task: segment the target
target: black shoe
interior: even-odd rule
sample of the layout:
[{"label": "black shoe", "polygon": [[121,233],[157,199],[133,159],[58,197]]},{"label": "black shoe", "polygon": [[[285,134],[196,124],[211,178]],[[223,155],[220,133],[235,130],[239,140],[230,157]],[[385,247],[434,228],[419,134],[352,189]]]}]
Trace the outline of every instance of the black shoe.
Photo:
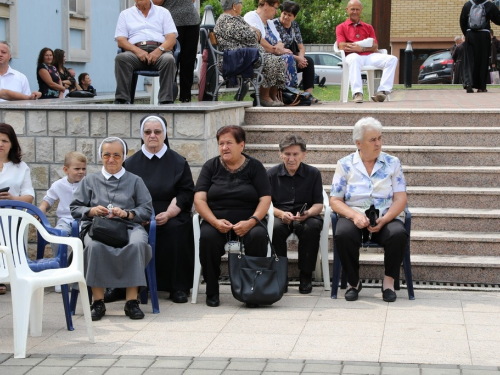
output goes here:
[{"label": "black shoe", "polygon": [[180,99],[178,100],[182,103],[187,103],[191,102],[191,98],[187,98],[189,99]]},{"label": "black shoe", "polygon": [[130,101],[125,100],[121,99],[115,99],[114,102],[114,104],[131,104]]},{"label": "black shoe", "polygon": [[207,295],[206,300],[206,305],[210,307],[216,307],[220,305],[219,294],[215,294],[211,295]]},{"label": "black shoe", "polygon": [[349,289],[345,294],[345,299],[348,301],[356,301],[358,298],[359,293],[362,289],[362,284],[359,280],[358,289],[352,288]]},{"label": "black shoe", "polygon": [[466,88],[466,92],[469,93],[474,93],[474,92],[471,85],[467,85]]},{"label": "black shoe", "polygon": [[187,303],[188,301],[188,295],[185,291],[179,290],[178,291],[172,292],[170,292],[170,294],[169,299],[170,299],[175,303]]},{"label": "black shoe", "polygon": [[249,308],[256,308],[260,306],[258,304],[246,303],[246,307]]},{"label": "black shoe", "polygon": [[104,301],[105,303],[109,303],[126,299],[126,289],[124,288],[106,288],[104,295]]},{"label": "black shoe", "polygon": [[388,288],[388,289],[383,290],[383,288],[382,286],[383,300],[386,302],[395,302],[397,298],[396,292],[392,290]]},{"label": "black shoe", "polygon": [[131,300],[126,302],[124,309],[126,316],[129,316],[131,320],[132,319],[134,320],[143,319],[145,315],[139,307],[139,301],[135,300]]},{"label": "black shoe", "polygon": [[92,321],[97,321],[99,320],[105,315],[106,309],[105,305],[104,300],[96,300],[91,306],[91,313]]},{"label": "black shoe", "polygon": [[308,294],[312,292],[312,272],[308,273],[304,272],[301,271],[299,275],[299,293],[304,294]]},{"label": "black shoe", "polygon": [[168,104],[174,104],[174,102],[172,101],[163,101],[158,103],[161,105]]}]

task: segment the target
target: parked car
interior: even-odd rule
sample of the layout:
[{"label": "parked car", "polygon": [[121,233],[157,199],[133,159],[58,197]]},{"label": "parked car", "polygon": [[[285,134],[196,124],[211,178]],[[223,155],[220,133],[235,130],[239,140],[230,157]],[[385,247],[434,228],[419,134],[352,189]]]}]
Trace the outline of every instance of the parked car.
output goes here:
[{"label": "parked car", "polygon": [[420,67],[419,71],[418,80],[418,84],[433,84],[440,83],[451,84],[452,80],[453,66],[453,60],[449,50],[445,50],[433,54],[428,57]]},{"label": "parked car", "polygon": [[[323,77],[326,78],[325,84],[328,85],[341,85],[342,70],[342,66],[337,65],[342,62],[341,57],[332,52],[306,52],[306,55],[312,58],[314,62],[315,66],[315,74],[319,76],[320,82]],[[363,82],[366,83],[366,75],[362,73]],[[301,79],[301,72],[298,77],[299,83]]]}]

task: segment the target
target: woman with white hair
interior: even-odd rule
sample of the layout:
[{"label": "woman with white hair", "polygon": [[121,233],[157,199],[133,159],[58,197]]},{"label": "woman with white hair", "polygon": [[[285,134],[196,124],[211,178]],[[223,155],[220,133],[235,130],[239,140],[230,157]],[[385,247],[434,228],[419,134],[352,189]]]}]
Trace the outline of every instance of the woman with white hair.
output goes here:
[{"label": "woman with white hair", "polygon": [[[364,239],[372,238],[384,247],[384,258],[385,274],[382,287],[383,301],[394,302],[397,298],[394,288],[394,279],[398,278],[408,236],[402,221],[397,216],[403,211],[407,203],[406,184],[399,159],[381,151],[382,145],[382,125],[378,120],[368,117],[360,120],[354,125],[353,138],[358,150],[338,161],[332,184],[330,203],[332,210],[338,214],[339,218],[334,236],[341,263],[349,284],[345,296],[346,301],[356,301],[362,286],[359,276],[359,249]],[[379,214],[375,222],[371,222],[366,213],[373,209],[377,210]]]},{"label": "woman with white hair", "polygon": [[193,283],[194,261],[194,247],[192,217],[191,211],[194,197],[194,184],[190,168],[185,158],[170,148],[167,135],[166,120],[158,114],[154,114],[143,117],[140,122],[141,134],[143,144],[141,150],[127,159],[124,165],[128,171],[135,174],[143,179],[151,195],[157,223],[155,260],[156,270],[157,290],[170,292],[170,299],[175,303],[186,303]]},{"label": "woman with white hair", "polygon": [[[137,297],[139,287],[146,286],[145,268],[152,256],[152,250],[148,242],[148,234],[141,224],[149,220],[152,213],[152,200],[149,191],[141,178],[123,169],[123,163],[126,158],[127,148],[124,141],[116,137],[110,137],[102,141],[98,154],[103,163],[103,169],[84,178],[74,195],[74,199],[70,206],[73,218],[81,221],[81,233],[79,237],[83,238],[85,272],[87,285],[91,287],[94,301],[92,305],[92,321],[98,321],[105,315],[106,309],[104,302],[104,287],[126,288],[126,303],[124,309],[126,315],[133,319],[144,319],[144,314],[139,307]],[[94,218],[100,216],[127,224],[128,244],[120,248],[114,247],[99,241],[92,239],[89,233]]]}]

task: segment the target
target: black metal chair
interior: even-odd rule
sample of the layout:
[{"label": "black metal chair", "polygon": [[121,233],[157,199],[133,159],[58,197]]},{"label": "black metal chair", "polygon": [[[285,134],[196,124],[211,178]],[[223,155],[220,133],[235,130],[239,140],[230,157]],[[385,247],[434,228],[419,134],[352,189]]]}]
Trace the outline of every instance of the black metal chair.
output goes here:
[{"label": "black metal chair", "polygon": [[[216,72],[217,80],[216,86],[213,92],[207,92],[207,94],[211,95],[213,101],[217,101],[218,97],[218,92],[221,87],[229,83],[229,78],[224,78],[222,72],[219,68],[219,63],[222,59],[224,53],[218,49],[218,43],[214,32],[208,33],[206,29],[201,29],[199,33],[204,33],[204,39],[203,38],[203,34],[201,40],[205,40],[209,48],[212,58],[213,63],[212,68]],[[263,81],[262,71],[264,66],[262,52],[260,56],[262,63],[258,68],[254,69],[254,76],[251,78],[244,78],[240,76],[237,76],[239,83],[238,91],[235,97],[236,101],[242,101],[250,84],[254,87],[255,93],[255,98],[256,106],[261,106],[260,101],[260,86]],[[210,67],[208,67],[207,72],[209,71]]]},{"label": "black metal chair", "polygon": [[[413,285],[412,274],[411,270],[410,249],[411,218],[411,212],[405,207],[405,218],[404,222],[405,228],[408,234],[408,238],[403,260],[403,265],[408,293],[408,297],[411,301],[415,299]],[[332,279],[331,298],[336,300],[338,292],[339,280],[341,277],[341,289],[346,289],[347,285],[347,276],[342,271],[342,278],[341,275],[341,264],[337,249],[336,242],[337,241],[333,240],[333,248],[334,254]],[[332,230],[333,236],[335,236],[336,229],[338,218],[337,214],[334,211],[331,216]],[[361,244],[363,248],[379,248],[382,246],[373,241],[370,240]],[[394,285],[396,290],[400,290],[400,284],[399,279],[395,279]]]}]

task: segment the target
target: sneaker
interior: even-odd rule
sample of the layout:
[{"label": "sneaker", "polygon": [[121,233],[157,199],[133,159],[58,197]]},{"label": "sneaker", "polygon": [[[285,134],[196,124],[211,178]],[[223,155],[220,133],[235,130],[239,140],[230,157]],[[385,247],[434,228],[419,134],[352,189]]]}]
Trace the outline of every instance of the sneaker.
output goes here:
[{"label": "sneaker", "polygon": [[356,103],[363,103],[363,94],[361,93],[356,93],[354,96],[353,101]]},{"label": "sneaker", "polygon": [[131,319],[135,320],[142,319],[144,318],[144,314],[141,310],[139,306],[139,301],[135,300],[130,300],[126,302],[124,309],[126,316],[127,316]]},{"label": "sneaker", "polygon": [[375,102],[384,102],[386,98],[386,93],[383,91],[379,91],[374,95],[370,98]]},{"label": "sneaker", "polygon": [[57,293],[61,293],[61,285],[57,285],[53,288],[55,288],[55,292]]}]

